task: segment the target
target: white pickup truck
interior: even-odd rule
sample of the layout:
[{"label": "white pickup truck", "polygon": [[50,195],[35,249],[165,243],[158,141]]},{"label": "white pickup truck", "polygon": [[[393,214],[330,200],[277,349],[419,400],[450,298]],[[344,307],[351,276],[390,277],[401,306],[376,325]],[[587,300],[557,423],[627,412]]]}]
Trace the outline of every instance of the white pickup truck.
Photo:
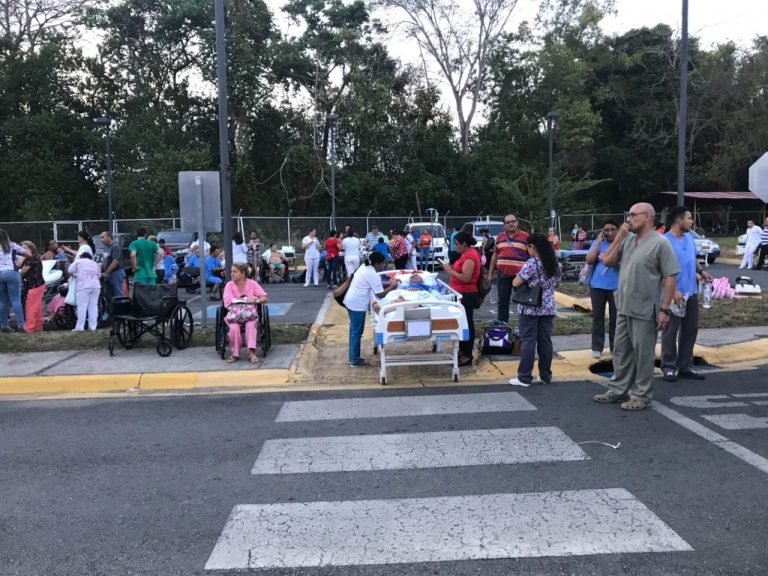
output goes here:
[{"label": "white pickup truck", "polygon": [[[419,235],[423,234],[425,228],[432,237],[432,244],[430,256],[430,261],[438,259],[448,261],[448,248],[446,232],[442,224],[426,221],[428,222],[410,222],[405,225],[405,230],[410,231],[412,227]],[[419,247],[417,244],[417,251]]]}]

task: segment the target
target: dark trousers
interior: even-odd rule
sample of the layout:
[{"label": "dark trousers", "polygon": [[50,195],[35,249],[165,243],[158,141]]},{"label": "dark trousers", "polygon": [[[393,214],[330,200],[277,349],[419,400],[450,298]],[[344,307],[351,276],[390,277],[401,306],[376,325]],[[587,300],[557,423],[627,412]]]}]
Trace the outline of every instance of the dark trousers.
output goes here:
[{"label": "dark trousers", "polygon": [[326,280],[328,285],[330,286],[337,283],[337,259],[338,258],[334,257],[325,261],[326,265]]},{"label": "dark trousers", "polygon": [[609,342],[610,350],[613,351],[614,347],[617,314],[615,300],[613,291],[596,288],[590,288],[590,295],[592,310],[592,350],[602,352],[605,344],[605,308],[607,302],[609,311]]},{"label": "dark trousers", "polygon": [[512,282],[515,276],[497,276],[498,298],[497,320],[506,323],[509,321],[509,310],[512,291]]},{"label": "dark trousers", "polygon": [[756,258],[753,268],[757,270],[761,270],[763,266],[764,257],[768,256],[768,244],[761,244],[759,247]]},{"label": "dark trousers", "polygon": [[518,369],[518,379],[524,383],[531,383],[533,379],[532,372],[537,351],[539,357],[538,366],[540,379],[548,384],[552,379],[552,372],[551,368],[553,356],[553,348],[551,336],[554,316],[539,316],[520,314],[518,318],[518,328],[521,341],[521,354]]},{"label": "dark trousers", "polygon": [[407,254],[405,254],[395,260],[395,269],[400,270],[406,269],[407,267],[408,258],[409,258]]},{"label": "dark trousers", "polygon": [[475,340],[474,311],[478,295],[475,291],[472,293],[462,293],[462,302],[466,315],[468,324],[469,338],[467,341],[460,341],[459,348],[462,355],[468,358],[472,358],[473,349]]},{"label": "dark trousers", "polygon": [[698,332],[699,310],[697,294],[689,296],[686,305],[686,315],[682,318],[670,314],[670,319],[662,333],[662,360],[661,365],[662,371],[668,370],[689,371],[693,368],[693,352]]}]

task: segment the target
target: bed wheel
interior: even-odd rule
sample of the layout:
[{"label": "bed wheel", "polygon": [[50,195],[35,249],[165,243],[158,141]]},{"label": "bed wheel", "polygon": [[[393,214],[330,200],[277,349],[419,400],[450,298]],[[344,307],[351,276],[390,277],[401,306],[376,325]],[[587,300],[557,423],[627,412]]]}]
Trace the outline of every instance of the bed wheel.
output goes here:
[{"label": "bed wheel", "polygon": [[382,386],[386,385],[386,377],[382,376],[380,379],[380,382]]},{"label": "bed wheel", "polygon": [[459,381],[459,377],[458,374],[453,374],[453,375],[452,379],[454,383],[455,383]]},{"label": "bed wheel", "polygon": [[374,355],[378,355],[378,347],[379,346],[375,345],[373,347],[373,353]]}]

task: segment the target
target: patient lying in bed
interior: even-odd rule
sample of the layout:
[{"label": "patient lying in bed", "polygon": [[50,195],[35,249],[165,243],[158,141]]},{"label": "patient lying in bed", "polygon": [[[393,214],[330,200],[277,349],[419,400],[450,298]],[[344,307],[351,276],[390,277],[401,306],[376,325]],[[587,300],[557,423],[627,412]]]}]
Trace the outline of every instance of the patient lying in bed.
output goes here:
[{"label": "patient lying in bed", "polygon": [[408,302],[413,302],[417,307],[420,301],[435,300],[435,299],[446,300],[450,300],[450,296],[441,291],[436,282],[436,275],[426,272],[409,274],[397,274],[395,277],[401,281],[401,288],[393,290],[387,294],[381,301],[374,302],[373,307],[374,312],[378,313],[382,306],[395,303]]}]

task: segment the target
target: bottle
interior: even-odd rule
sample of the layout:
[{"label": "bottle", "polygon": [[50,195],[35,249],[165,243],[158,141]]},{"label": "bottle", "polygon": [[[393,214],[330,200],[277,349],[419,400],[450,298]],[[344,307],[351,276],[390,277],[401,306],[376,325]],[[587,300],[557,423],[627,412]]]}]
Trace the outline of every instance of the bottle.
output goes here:
[{"label": "bottle", "polygon": [[705,281],[703,287],[703,303],[702,307],[705,309],[710,309],[712,306],[712,283],[709,281]]}]

